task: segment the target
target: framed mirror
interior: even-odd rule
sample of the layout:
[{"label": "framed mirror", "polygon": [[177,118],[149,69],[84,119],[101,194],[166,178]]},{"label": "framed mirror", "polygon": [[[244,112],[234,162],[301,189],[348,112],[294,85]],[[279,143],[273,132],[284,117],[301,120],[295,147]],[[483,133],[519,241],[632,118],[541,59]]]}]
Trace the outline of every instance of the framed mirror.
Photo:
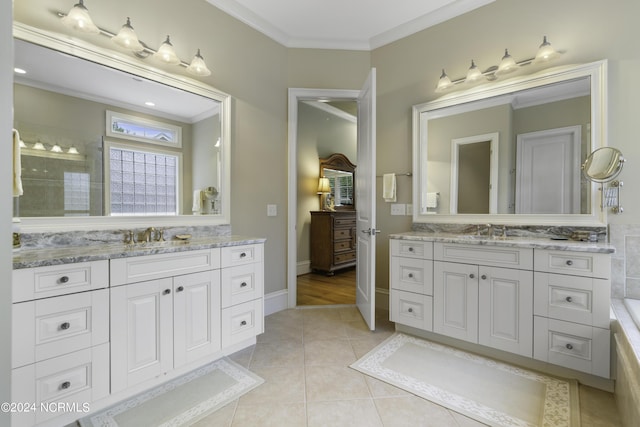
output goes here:
[{"label": "framed mirror", "polygon": [[118,228],[154,225],[228,224],[230,220],[230,96],[192,79],[167,73],[115,52],[14,22],[15,66],[25,68],[26,74],[14,76],[14,128],[18,130],[23,142],[21,153],[24,195],[19,197],[14,210],[20,216],[25,232],[47,229]]},{"label": "framed mirror", "polygon": [[606,61],[582,65],[558,67],[527,76],[492,83],[444,96],[437,100],[413,106],[413,198],[415,222],[456,223],[498,222],[508,224],[603,225],[606,221],[597,188],[581,174],[581,165],[592,151],[606,145],[605,114]]},{"label": "framed mirror", "polygon": [[355,183],[354,176],[356,165],[352,163],[344,154],[339,153],[335,153],[327,158],[320,158],[320,178],[326,177],[329,180],[331,207],[336,210],[355,210]]}]

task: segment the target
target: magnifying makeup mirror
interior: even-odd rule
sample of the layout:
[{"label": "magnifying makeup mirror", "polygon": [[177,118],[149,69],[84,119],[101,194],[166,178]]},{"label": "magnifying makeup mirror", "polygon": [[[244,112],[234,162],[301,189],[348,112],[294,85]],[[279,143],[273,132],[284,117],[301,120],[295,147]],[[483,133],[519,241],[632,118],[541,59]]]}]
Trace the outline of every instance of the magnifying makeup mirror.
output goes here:
[{"label": "magnifying makeup mirror", "polygon": [[[620,193],[623,182],[615,179],[622,170],[625,160],[620,150],[612,147],[602,147],[593,151],[584,162],[582,166],[582,172],[587,179],[593,182],[601,183],[602,187],[602,208],[611,207],[614,213],[618,214],[624,212],[620,200]],[[610,183],[606,188],[605,183]]]}]

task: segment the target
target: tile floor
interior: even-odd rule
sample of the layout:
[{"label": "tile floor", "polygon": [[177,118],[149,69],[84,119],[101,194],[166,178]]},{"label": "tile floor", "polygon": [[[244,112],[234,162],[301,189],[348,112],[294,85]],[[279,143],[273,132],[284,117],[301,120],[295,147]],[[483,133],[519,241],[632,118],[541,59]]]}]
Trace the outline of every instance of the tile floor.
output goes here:
[{"label": "tile floor", "polygon": [[[394,329],[386,311],[378,313],[377,330],[373,333],[368,330],[355,307],[319,308],[292,309],[276,313],[266,318],[265,333],[258,337],[256,345],[234,354],[231,358],[264,378],[264,384],[197,423],[196,427],[237,427],[241,426],[314,427],[324,426],[373,427],[377,426],[396,427],[404,426],[463,427],[483,426],[476,421],[352,370],[348,366],[392,334]],[[581,386],[580,394],[582,426],[619,427],[619,418],[612,394]]]}]

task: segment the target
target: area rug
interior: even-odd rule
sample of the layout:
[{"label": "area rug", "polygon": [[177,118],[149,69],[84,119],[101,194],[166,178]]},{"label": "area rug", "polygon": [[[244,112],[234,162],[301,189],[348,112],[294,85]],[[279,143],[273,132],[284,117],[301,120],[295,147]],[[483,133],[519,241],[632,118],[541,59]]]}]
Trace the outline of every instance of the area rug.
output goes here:
[{"label": "area rug", "polygon": [[230,360],[223,358],[113,406],[80,420],[81,427],[139,427],[143,426],[166,427],[187,426],[210,414],[263,383],[263,379]]},{"label": "area rug", "polygon": [[446,346],[400,333],[396,333],[356,362],[351,367],[365,374],[398,387],[406,391],[491,426],[510,427],[531,426],[554,427],[580,426],[577,382],[551,377]]}]

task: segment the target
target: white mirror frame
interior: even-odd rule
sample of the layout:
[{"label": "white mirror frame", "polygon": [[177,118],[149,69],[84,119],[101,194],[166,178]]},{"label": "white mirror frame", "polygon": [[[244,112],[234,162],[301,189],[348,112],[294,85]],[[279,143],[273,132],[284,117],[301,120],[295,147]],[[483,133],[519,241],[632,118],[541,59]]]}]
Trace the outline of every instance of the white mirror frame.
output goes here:
[{"label": "white mirror frame", "polygon": [[607,145],[607,61],[603,60],[587,64],[556,67],[529,75],[489,84],[467,90],[446,95],[433,101],[413,106],[412,110],[413,130],[413,204],[414,208],[413,223],[447,223],[462,224],[485,223],[489,222],[502,224],[527,225],[603,226],[607,224],[606,211],[601,208],[601,195],[596,184],[591,185],[591,214],[564,214],[552,215],[516,214],[442,214],[420,213],[420,207],[427,194],[427,172],[426,168],[427,154],[428,129],[426,123],[428,119],[442,115],[438,110],[509,93],[583,77],[590,77],[591,103],[591,151]]},{"label": "white mirror frame", "polygon": [[231,186],[230,182],[231,148],[231,96],[200,82],[187,77],[168,73],[116,52],[98,47],[82,41],[14,22],[13,27],[14,38],[19,39],[49,48],[167,85],[213,99],[222,104],[221,123],[221,136],[222,176],[221,195],[222,211],[220,215],[198,215],[109,217],[103,216],[71,217],[20,217],[22,233],[73,230],[87,230],[132,228],[153,226],[158,227],[212,225],[230,224]]}]

